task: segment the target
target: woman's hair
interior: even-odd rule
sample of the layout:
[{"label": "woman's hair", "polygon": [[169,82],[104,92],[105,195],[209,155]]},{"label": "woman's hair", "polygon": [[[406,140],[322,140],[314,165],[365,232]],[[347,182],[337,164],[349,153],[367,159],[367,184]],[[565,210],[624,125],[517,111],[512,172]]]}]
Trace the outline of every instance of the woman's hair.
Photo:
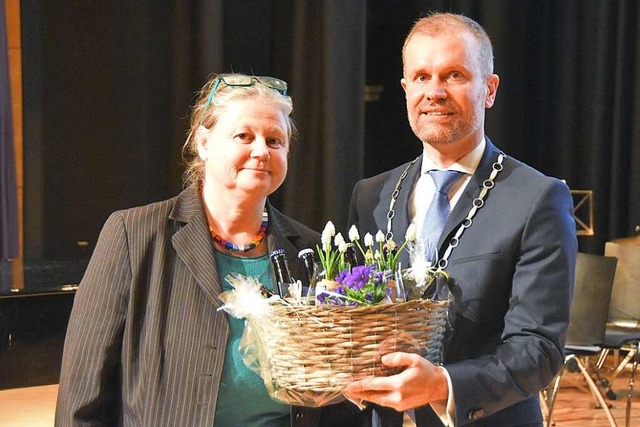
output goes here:
[{"label": "woman's hair", "polygon": [[[196,95],[196,101],[192,108],[190,119],[190,127],[187,138],[182,150],[185,167],[183,178],[184,186],[194,185],[200,189],[204,179],[205,162],[199,157],[196,136],[199,125],[210,129],[214,127],[231,102],[246,99],[252,99],[272,104],[280,108],[287,118],[287,138],[289,143],[297,137],[297,130],[290,115],[293,111],[293,104],[291,98],[270,87],[260,83],[259,78],[251,78],[251,86],[229,86],[222,80],[218,83],[218,79],[226,77],[230,79],[239,74],[214,74]],[[215,94],[210,92],[215,89]]]},{"label": "woman's hair", "polygon": [[494,63],[492,43],[489,37],[483,28],[475,21],[463,15],[447,13],[434,13],[416,21],[406,38],[402,49],[403,63],[404,64],[406,48],[411,38],[416,34],[421,34],[432,37],[444,34],[457,34],[461,28],[471,33],[478,40],[480,48],[479,54],[482,71],[485,77],[493,74]]}]

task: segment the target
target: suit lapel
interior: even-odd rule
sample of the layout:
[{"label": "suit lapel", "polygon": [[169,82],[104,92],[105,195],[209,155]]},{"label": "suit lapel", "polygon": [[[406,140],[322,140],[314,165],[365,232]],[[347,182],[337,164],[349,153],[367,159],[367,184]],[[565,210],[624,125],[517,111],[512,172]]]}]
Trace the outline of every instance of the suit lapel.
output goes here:
[{"label": "suit lapel", "polygon": [[409,224],[409,199],[416,182],[420,174],[420,168],[422,160],[422,155],[415,159],[415,160],[396,169],[396,171],[386,179],[380,194],[381,194],[379,202],[374,209],[374,216],[378,229],[387,234],[387,230],[389,209],[395,188],[406,169],[406,175],[402,180],[396,201],[394,207],[394,215],[392,221],[392,231],[394,235],[394,240],[398,242],[404,239],[404,235]]},{"label": "suit lapel", "polygon": [[[410,195],[411,195],[416,182],[420,175],[422,159],[422,154],[413,161],[404,165],[400,168],[387,179],[381,192],[380,202],[374,211],[377,227],[386,234],[390,203],[396,186],[406,169],[406,176],[402,179],[394,209],[394,215],[392,219],[392,226],[393,238],[396,243],[400,243],[404,241],[406,231],[410,223],[409,212]],[[406,250],[400,254],[399,261],[405,266],[409,266],[409,257]]]},{"label": "suit lapel", "polygon": [[222,291],[214,258],[213,249],[207,223],[200,198],[196,189],[191,187],[184,190],[179,196],[169,218],[183,224],[172,237],[172,244],[178,256],[187,266],[209,299],[216,307],[220,307],[221,303],[217,297]]}]

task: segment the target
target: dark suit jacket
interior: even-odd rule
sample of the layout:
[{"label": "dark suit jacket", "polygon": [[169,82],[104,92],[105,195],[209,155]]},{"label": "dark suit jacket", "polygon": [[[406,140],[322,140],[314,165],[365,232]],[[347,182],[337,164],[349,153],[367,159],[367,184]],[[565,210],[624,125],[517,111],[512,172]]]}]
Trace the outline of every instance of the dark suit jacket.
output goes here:
[{"label": "dark suit jacket", "polygon": [[[572,199],[566,185],[559,180],[545,176],[528,166],[507,156],[503,162],[504,170],[499,173],[483,207],[476,212],[472,226],[463,232],[459,245],[451,254],[447,270],[452,278],[455,301],[453,330],[445,349],[445,367],[451,376],[456,408],[456,425],[467,423],[471,425],[505,426],[542,422],[536,392],[546,387],[563,363],[563,343],[568,322],[577,247],[575,224],[572,214]],[[392,192],[406,164],[380,175],[360,181],[353,190],[349,224],[357,224],[361,233],[387,230],[387,213]],[[452,212],[440,239],[440,254],[448,245],[448,241],[468,213],[500,152],[487,138],[487,147],[478,168]],[[418,158],[409,171],[399,195],[392,227],[396,241],[403,239],[409,222],[407,207],[412,189],[420,173],[421,158]],[[407,265],[408,258],[405,254],[402,265]]]},{"label": "dark suit jacket", "polygon": [[[56,422],[57,426],[206,426],[213,427],[216,403],[228,334],[227,314],[217,310],[220,306],[221,280],[218,275],[208,226],[197,190],[190,187],[171,200],[113,213],[103,228],[90,263],[76,295],[66,337],[60,382]],[[269,251],[281,248],[287,252],[293,277],[303,277],[296,260],[299,248],[315,247],[320,235],[269,206],[269,221],[267,239]],[[340,404],[321,409],[292,407],[292,426],[342,425],[356,425],[357,414],[347,405]],[[238,396],[238,405],[251,405]]]}]

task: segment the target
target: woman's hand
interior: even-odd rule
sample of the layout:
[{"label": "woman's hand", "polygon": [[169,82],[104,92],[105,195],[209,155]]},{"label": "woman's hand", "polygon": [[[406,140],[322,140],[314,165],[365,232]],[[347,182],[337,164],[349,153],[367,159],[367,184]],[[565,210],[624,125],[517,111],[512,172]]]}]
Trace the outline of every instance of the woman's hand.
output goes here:
[{"label": "woman's hand", "polygon": [[384,377],[374,377],[352,382],[345,388],[344,395],[354,400],[364,400],[400,411],[422,406],[429,403],[440,401],[445,401],[448,397],[448,385],[446,375],[441,367],[436,366],[418,354],[396,352],[382,356],[381,362],[386,366],[391,367],[405,368],[400,374]]}]

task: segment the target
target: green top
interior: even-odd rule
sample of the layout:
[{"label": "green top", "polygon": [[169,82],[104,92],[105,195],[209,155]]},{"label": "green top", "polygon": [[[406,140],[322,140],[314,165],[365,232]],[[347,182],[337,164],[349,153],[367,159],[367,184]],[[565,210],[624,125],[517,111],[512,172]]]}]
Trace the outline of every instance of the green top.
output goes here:
[{"label": "green top", "polygon": [[[260,375],[249,369],[244,363],[238,349],[244,328],[244,320],[235,318],[226,313],[229,324],[230,332],[226,347],[225,357],[215,415],[215,426],[249,426],[288,427],[290,423],[290,406],[275,401],[268,394],[263,381]],[[229,273],[238,273],[246,276],[257,277],[266,288],[274,290],[269,258],[266,254],[256,258],[238,258],[215,251],[215,258],[224,291],[232,289],[231,285],[224,279]]]}]

